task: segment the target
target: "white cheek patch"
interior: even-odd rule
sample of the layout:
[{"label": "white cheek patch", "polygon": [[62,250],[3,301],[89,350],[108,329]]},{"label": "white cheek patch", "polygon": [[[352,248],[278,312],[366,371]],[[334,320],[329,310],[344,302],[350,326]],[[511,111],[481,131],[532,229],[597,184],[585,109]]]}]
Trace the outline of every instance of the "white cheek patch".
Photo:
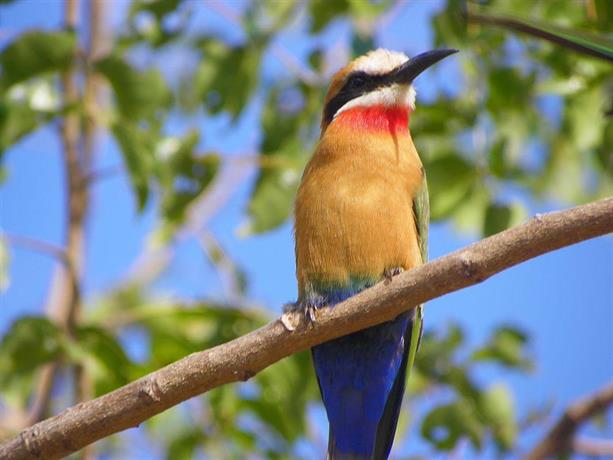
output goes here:
[{"label": "white cheek patch", "polygon": [[365,107],[381,105],[388,107],[393,106],[399,106],[408,107],[414,110],[416,91],[412,85],[392,85],[365,94],[349,101],[345,104],[336,112],[335,117],[342,112],[355,107]]}]

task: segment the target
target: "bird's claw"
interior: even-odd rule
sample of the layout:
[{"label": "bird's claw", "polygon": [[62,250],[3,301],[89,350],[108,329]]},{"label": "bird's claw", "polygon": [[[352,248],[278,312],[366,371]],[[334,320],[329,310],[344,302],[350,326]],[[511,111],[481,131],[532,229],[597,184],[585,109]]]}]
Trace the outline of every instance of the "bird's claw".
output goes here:
[{"label": "bird's claw", "polygon": [[299,312],[304,315],[307,325],[313,325],[317,321],[316,314],[317,310],[322,307],[325,303],[324,298],[318,295],[309,296],[306,300],[288,304],[284,305],[284,313]]},{"label": "bird's claw", "polygon": [[304,315],[305,313],[305,319],[307,319],[308,323],[312,325],[316,322],[316,312],[318,308],[319,307],[313,304],[309,304],[305,306]]},{"label": "bird's claw", "polygon": [[402,273],[405,270],[401,267],[393,267],[395,268],[391,268],[385,269],[383,274],[385,279],[386,284],[391,282],[393,277]]}]

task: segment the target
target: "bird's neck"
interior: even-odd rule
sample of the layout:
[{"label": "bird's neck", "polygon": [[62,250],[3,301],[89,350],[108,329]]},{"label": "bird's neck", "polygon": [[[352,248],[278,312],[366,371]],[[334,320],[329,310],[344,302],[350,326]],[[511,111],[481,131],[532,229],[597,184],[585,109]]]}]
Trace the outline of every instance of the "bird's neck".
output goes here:
[{"label": "bird's neck", "polygon": [[405,106],[398,106],[372,105],[374,106],[353,107],[342,112],[335,117],[334,123],[359,130],[373,132],[389,132],[393,133],[408,132],[408,126],[410,114],[410,109]]}]

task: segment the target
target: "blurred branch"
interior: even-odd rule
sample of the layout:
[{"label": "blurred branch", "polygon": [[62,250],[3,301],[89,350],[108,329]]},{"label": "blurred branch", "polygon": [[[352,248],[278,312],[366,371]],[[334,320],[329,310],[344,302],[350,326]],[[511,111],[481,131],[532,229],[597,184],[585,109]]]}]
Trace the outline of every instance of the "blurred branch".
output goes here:
[{"label": "blurred branch", "polygon": [[599,413],[607,409],[613,402],[613,383],[608,384],[593,394],[574,403],[568,407],[560,419],[537,446],[525,457],[525,460],[540,460],[571,452],[578,446],[584,448],[588,448],[587,444],[581,441],[573,442],[574,435],[580,425]]},{"label": "blurred branch", "polygon": [[104,179],[118,175],[126,173],[125,168],[123,164],[118,164],[112,166],[92,171],[86,174],[83,178],[84,184],[91,184]]},{"label": "blurred branch", "polygon": [[271,48],[272,52],[279,61],[292,73],[299,79],[308,85],[315,86],[323,83],[323,78],[309,68],[305,66],[291,53],[286,49],[278,44],[273,44]]},{"label": "blurred branch", "polygon": [[[53,459],[65,456],[109,435],[140,424],[147,419],[185,400],[224,384],[247,380],[260,371],[283,358],[321,343],[395,318],[398,314],[426,301],[480,282],[497,273],[542,254],[592,238],[613,232],[613,197],[567,210],[539,215],[527,223],[505,231],[397,276],[390,282],[382,282],[339,304],[333,309],[323,308],[317,311],[315,323],[309,323],[302,311],[287,312],[280,318],[255,331],[217,347],[193,354],[99,398],[80,404],[23,431],[17,436],[0,446],[0,459]],[[607,389],[605,395],[572,408],[571,415],[575,421],[583,414],[594,413],[613,397],[613,387]]]},{"label": "blurred branch", "polygon": [[[64,105],[68,107],[77,107],[82,98],[86,116],[82,119],[79,111],[74,108],[65,114],[60,130],[60,136],[62,141],[66,188],[66,231],[64,248],[59,249],[28,241],[30,247],[38,247],[61,257],[63,264],[55,273],[48,302],[50,309],[49,314],[65,331],[69,338],[74,336],[81,308],[81,279],[83,275],[85,248],[85,226],[89,202],[88,184],[83,180],[85,171],[89,169],[93,160],[96,126],[95,120],[86,114],[96,112],[96,84],[89,70],[85,72],[83,96],[79,94],[79,78],[77,64],[79,55],[75,55],[73,65],[61,75],[61,83]],[[26,421],[29,425],[46,417],[56,372],[59,366],[56,362],[47,365],[41,369]],[[91,59],[93,53],[99,51],[102,42],[101,21],[103,7],[101,0],[91,0],[89,11],[90,15],[89,28],[90,34],[89,47],[86,58]],[[77,402],[90,398],[89,385],[81,365],[76,365],[74,369],[74,384],[75,398]],[[77,31],[78,25],[80,4],[79,0],[65,0],[64,5],[64,28]],[[82,457],[87,458],[89,453],[85,450]]]},{"label": "blurred branch", "polygon": [[[69,330],[76,306],[79,302],[79,275],[82,264],[81,256],[82,248],[82,234],[79,230],[79,211],[83,208],[84,202],[80,196],[73,197],[73,190],[82,188],[78,185],[80,179],[79,172],[78,143],[80,124],[78,115],[74,113],[67,113],[60,128],[67,185],[67,209],[68,207],[66,242],[64,248],[58,250],[61,254],[62,266],[57,269],[54,275],[48,303],[50,310],[50,315],[63,327]],[[55,362],[42,367],[25,423],[36,423],[46,416],[55,377],[58,367]],[[70,69],[61,76],[62,86],[64,94],[64,105],[71,106],[78,102],[78,92],[75,80],[74,69]],[[79,14],[79,0],[67,0],[64,5],[65,28],[69,30],[76,30]]]},{"label": "blurred branch", "polygon": [[539,24],[521,19],[505,16],[498,16],[474,13],[470,12],[466,12],[466,18],[469,23],[484,24],[497,26],[543,39],[581,54],[598,58],[609,62],[613,62],[613,46],[611,42],[607,37],[594,35],[583,32],[573,31],[552,25]]},{"label": "blurred branch", "polygon": [[198,237],[199,243],[204,254],[209,259],[221,282],[225,287],[226,297],[230,303],[238,303],[243,295],[244,290],[241,286],[241,281],[239,277],[240,272],[238,267],[228,254],[215,236],[209,231],[203,229]]},{"label": "blurred branch", "polygon": [[[87,204],[87,194],[81,180],[81,161],[79,153],[80,123],[79,114],[73,110],[65,115],[61,128],[61,134],[66,182],[67,216],[67,227],[65,240],[65,251],[68,263],[56,277],[53,287],[52,298],[52,309],[51,314],[58,323],[68,330],[73,327],[80,302],[79,280],[81,276],[83,264],[84,234],[83,226]],[[62,87],[64,95],[64,105],[73,107],[79,100],[78,88],[75,79],[75,69],[71,68],[62,75]],[[72,30],[76,30],[78,18],[79,0],[65,0],[65,28]]]},{"label": "blurred branch", "polygon": [[613,440],[586,438],[575,438],[572,444],[572,450],[574,453],[596,457],[613,457]]},{"label": "blurred branch", "polygon": [[61,263],[65,265],[69,263],[66,253],[64,249],[51,243],[28,237],[5,232],[1,232],[1,238],[3,239],[9,244],[15,246],[19,246],[41,253],[49,255]]},{"label": "blurred branch", "polygon": [[28,411],[27,417],[24,422],[24,426],[29,426],[42,420],[48,414],[51,393],[52,391],[55,374],[58,369],[58,363],[51,363],[42,368],[38,376],[31,405]]},{"label": "blurred branch", "polygon": [[[81,260],[85,258],[85,225],[88,211],[90,190],[89,183],[85,180],[87,171],[91,170],[95,155],[98,126],[96,114],[101,111],[98,99],[101,85],[100,77],[93,70],[91,64],[106,51],[105,26],[105,2],[101,0],[90,0],[88,4],[88,30],[89,34],[86,55],[86,65],[84,71],[84,84],[83,95],[84,115],[82,123],[82,148],[78,178],[78,184],[74,191],[82,196],[76,198],[84,201],[79,223],[81,235]],[[91,399],[93,392],[92,383],[82,364],[76,364],[74,378],[75,398],[78,402]],[[85,460],[91,459],[95,456],[92,447],[88,446],[81,451],[80,459]],[[80,301],[75,304],[74,319],[76,323],[83,307]],[[79,275],[84,274],[81,266]]]}]

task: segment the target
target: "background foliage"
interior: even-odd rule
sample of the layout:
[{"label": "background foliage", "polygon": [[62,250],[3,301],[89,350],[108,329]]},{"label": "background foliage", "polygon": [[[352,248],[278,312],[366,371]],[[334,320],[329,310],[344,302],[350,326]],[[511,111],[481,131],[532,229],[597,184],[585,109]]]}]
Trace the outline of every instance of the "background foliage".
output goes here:
[{"label": "background foliage", "polygon": [[[314,40],[306,62],[297,59],[276,40],[292,22],[303,21],[306,40],[316,38],[334,21],[347,22],[352,31],[346,54],[357,55],[377,45],[377,34],[403,5],[386,0],[372,3],[353,0],[296,2],[272,0],[238,4],[168,0],[132,0],[118,30],[112,30],[102,53],[87,52],[91,24],[56,30],[29,30],[16,35],[0,52],[0,155],[37,130],[76,117],[81,121],[81,140],[91,139],[88,129],[110,137],[124,156],[120,168],[81,170],[85,189],[110,174],[126,172],[138,211],[155,208],[158,222],[135,272],[99,297],[82,299],[77,323],[66,326],[56,315],[20,317],[6,332],[0,346],[1,405],[14,422],[24,419],[37,396],[42,370],[52,364],[56,392],[39,416],[45,416],[77,399],[100,395],[190,353],[230,340],[268,321],[272,312],[253,305],[246,296],[247,275],[228,255],[207,223],[226,191],[244,179],[232,175],[248,164],[257,174],[245,206],[246,223],[241,232],[247,236],[271,231],[291,217],[293,197],[302,169],[318,137],[319,112],[327,81],[338,65],[338,52]],[[466,22],[465,13],[504,14],[521,12],[522,18],[607,37],[613,18],[611,2],[500,0],[475,4],[448,0],[432,18],[433,43],[462,50],[452,77],[462,82],[460,91],[446,87],[432,99],[421,102],[411,127],[428,172],[433,220],[451,220],[460,230],[489,236],[526,218],[526,200],[551,199],[576,204],[613,194],[613,125],[604,113],[610,109],[610,63],[503,28]],[[192,458],[197,452],[211,458],[315,458],[323,451],[325,434],[318,405],[318,393],[308,354],[300,354],[269,368],[245,384],[220,388],[146,422],[145,435],[156,441],[169,459]],[[535,365],[526,350],[529,338],[520,330],[504,325],[492,331],[489,340],[468,351],[461,328],[453,324],[446,330],[425,335],[406,403],[424,410],[403,412],[400,434],[416,424],[431,452],[448,451],[467,441],[475,451],[514,452],[519,436],[543,415],[536,411],[519,419],[511,391],[501,383],[485,387],[473,376],[488,362],[522,374]],[[230,290],[229,301],[166,298],[149,288],[171,260],[173,246],[185,238],[195,238]],[[240,155],[201,150],[200,124],[223,118],[237,124],[247,111],[256,111],[261,129],[257,152]],[[197,17],[211,8],[234,23],[236,37],[221,36],[197,27]],[[60,82],[66,71],[78,76],[77,90],[83,95],[88,81],[96,83],[97,101],[91,108],[85,98],[69,99]],[[113,437],[96,445],[96,454],[122,455],[127,438]],[[275,77],[261,73],[262,65],[271,55],[290,70]],[[177,69],[167,69],[163,58],[180,52],[186,63]],[[137,340],[145,349],[138,360],[127,349]],[[0,252],[6,270],[8,255],[4,245]],[[3,436],[20,427],[6,423]],[[176,118],[185,129],[176,131]]]}]

